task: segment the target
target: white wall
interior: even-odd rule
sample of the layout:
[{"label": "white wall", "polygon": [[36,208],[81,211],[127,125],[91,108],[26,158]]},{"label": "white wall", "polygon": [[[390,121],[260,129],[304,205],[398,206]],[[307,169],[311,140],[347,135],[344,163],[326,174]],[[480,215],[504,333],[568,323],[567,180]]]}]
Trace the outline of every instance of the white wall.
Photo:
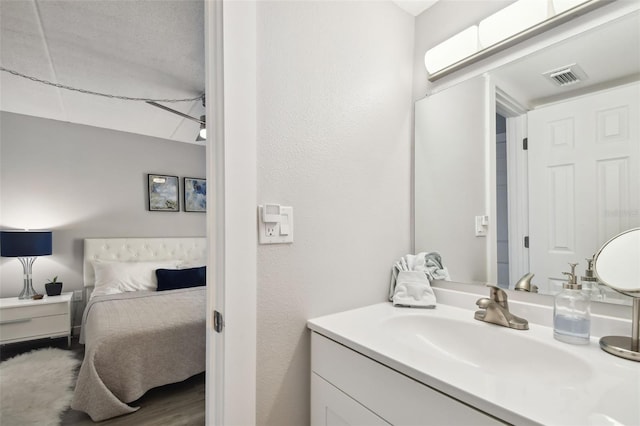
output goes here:
[{"label": "white wall", "polygon": [[[57,275],[64,284],[63,292],[82,288],[82,239],[90,237],[205,236],[205,214],[180,212],[176,213],[146,211],[147,172],[180,176],[180,197],[182,202],[182,177],[205,177],[205,147],[111,130],[10,113],[2,112],[0,116],[0,225],[3,229],[24,228],[53,230],[53,255],[38,258],[33,267],[33,284],[36,291],[43,292],[45,280]],[[0,257],[0,298],[17,296],[22,286],[22,267],[16,259]]]},{"label": "white wall", "polygon": [[383,301],[387,292],[392,262],[411,251],[411,167],[413,36],[414,18],[388,2],[273,2],[258,2],[257,14],[258,154],[258,203],[273,202],[293,206],[295,226],[294,244],[258,246],[257,424],[280,426],[309,424],[310,342],[305,320],[313,317]]}]

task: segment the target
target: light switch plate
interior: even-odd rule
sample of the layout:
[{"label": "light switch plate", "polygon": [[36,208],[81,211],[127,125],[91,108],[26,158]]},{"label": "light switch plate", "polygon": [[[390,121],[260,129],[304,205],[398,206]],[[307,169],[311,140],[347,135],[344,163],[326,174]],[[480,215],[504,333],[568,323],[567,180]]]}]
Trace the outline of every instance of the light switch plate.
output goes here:
[{"label": "light switch plate", "polygon": [[293,243],[293,233],[294,229],[293,224],[293,208],[289,206],[280,206],[280,213],[277,218],[270,215],[265,216],[270,219],[277,220],[279,222],[264,222],[263,205],[258,205],[258,237],[259,244],[272,244]]},{"label": "light switch plate", "polygon": [[475,236],[478,237],[485,237],[487,236],[488,224],[488,216],[484,215],[482,216],[475,216]]}]

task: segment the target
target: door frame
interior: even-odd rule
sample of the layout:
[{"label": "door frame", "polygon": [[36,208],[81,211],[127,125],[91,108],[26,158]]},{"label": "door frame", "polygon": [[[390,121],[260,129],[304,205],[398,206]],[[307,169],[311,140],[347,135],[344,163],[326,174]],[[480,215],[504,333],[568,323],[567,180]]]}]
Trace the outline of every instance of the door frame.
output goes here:
[{"label": "door frame", "polygon": [[507,93],[496,86],[496,112],[505,117],[507,126],[506,139],[507,149],[508,189],[509,250],[509,288],[513,289],[517,280],[529,271],[529,249],[524,247],[524,237],[528,235],[529,212],[528,205],[528,160],[527,151],[522,148],[523,139],[527,137],[527,109]]},{"label": "door frame", "polygon": [[[208,134],[206,149],[207,178],[209,182],[207,225],[208,248],[207,289],[207,308],[206,425],[248,425],[256,423],[257,236],[256,222],[257,179],[256,102],[256,2],[225,2],[217,0],[204,0],[205,34],[205,53],[206,107]],[[221,312],[225,324],[221,333],[213,330],[213,311]]]}]

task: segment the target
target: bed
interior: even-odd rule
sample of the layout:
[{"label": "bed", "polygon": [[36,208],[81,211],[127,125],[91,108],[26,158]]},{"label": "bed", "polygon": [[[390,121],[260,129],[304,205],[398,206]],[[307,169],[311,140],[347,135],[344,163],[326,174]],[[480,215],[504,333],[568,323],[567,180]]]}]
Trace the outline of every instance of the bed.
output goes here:
[{"label": "bed", "polygon": [[[205,370],[205,286],[185,286],[188,275],[197,272],[201,274],[206,261],[206,238],[120,238],[116,239],[84,239],[84,284],[90,297],[83,315],[80,341],[85,344],[85,355],[78,376],[71,408],[87,413],[95,422],[136,411],[139,407],[129,405],[151,388],[184,380]],[[147,282],[150,271],[158,270],[169,275],[170,281],[159,275],[156,283],[158,292]]]}]

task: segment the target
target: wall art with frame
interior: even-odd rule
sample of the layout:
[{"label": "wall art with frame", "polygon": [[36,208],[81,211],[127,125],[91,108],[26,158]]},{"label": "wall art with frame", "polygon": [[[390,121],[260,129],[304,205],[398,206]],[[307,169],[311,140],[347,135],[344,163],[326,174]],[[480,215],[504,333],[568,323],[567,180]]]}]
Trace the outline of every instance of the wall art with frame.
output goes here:
[{"label": "wall art with frame", "polygon": [[180,212],[179,195],[179,180],[177,176],[153,174],[148,174],[148,205],[149,211]]},{"label": "wall art with frame", "polygon": [[184,212],[206,212],[206,179],[198,178],[184,177]]}]

